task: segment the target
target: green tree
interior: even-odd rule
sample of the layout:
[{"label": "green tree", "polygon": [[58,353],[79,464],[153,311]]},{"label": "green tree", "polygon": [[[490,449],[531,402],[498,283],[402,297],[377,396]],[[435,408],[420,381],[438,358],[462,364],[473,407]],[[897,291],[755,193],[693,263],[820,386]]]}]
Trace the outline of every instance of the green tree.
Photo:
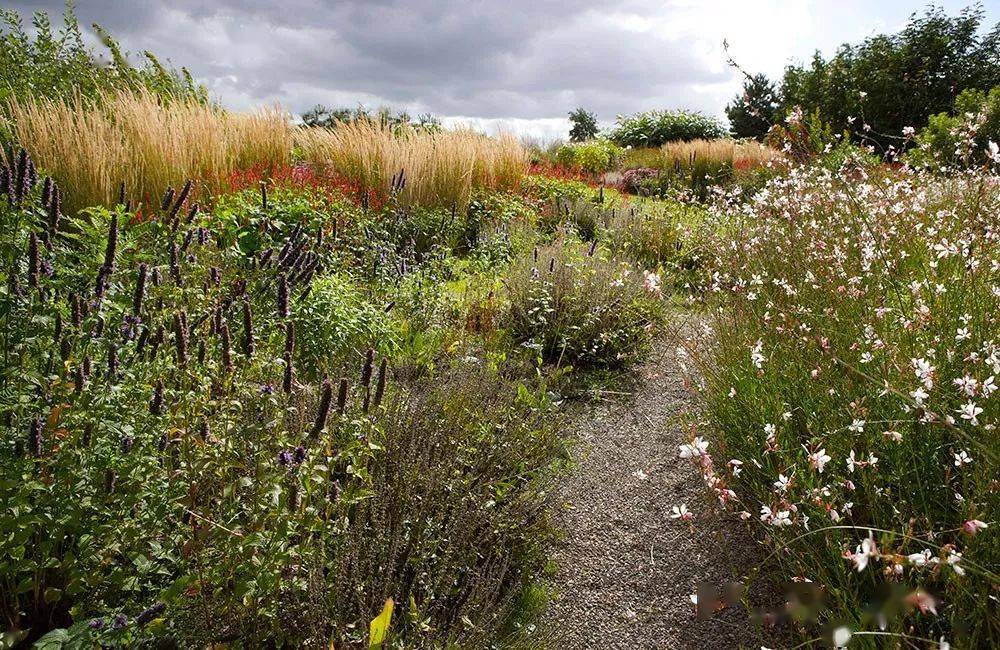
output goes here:
[{"label": "green tree", "polygon": [[777,121],[778,93],[775,84],[760,72],[745,79],[742,93],[736,96],[726,108],[726,113],[731,125],[731,132],[737,137],[744,137],[762,140],[773,124]]},{"label": "green tree", "polygon": [[572,125],[569,136],[570,141],[575,142],[580,142],[592,139],[596,137],[599,129],[597,119],[595,115],[581,107],[573,111],[569,112],[569,118]]},{"label": "green tree", "polygon": [[967,88],[991,88],[1000,84],[1000,24],[985,32],[981,29],[985,15],[981,5],[975,5],[949,17],[942,8],[931,6],[922,14],[913,14],[905,28],[896,34],[873,36],[856,45],[843,44],[829,61],[817,52],[807,65],[789,66],[785,71],[782,87],[783,113],[797,105],[809,112],[817,110],[836,132],[847,130],[857,137],[870,138],[884,147],[898,143],[903,127],[923,127],[931,115],[948,111],[960,93]]}]

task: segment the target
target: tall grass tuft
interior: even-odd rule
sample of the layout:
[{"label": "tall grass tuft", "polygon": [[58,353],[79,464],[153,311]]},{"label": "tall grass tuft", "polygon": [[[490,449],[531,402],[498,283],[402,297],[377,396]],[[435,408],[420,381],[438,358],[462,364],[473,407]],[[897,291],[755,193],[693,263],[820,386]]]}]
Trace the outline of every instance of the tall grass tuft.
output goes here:
[{"label": "tall grass tuft", "polygon": [[515,138],[507,135],[492,138],[467,129],[431,132],[390,126],[363,120],[350,123],[341,123],[332,129],[302,128],[295,133],[295,142],[305,159],[314,166],[337,174],[360,184],[362,190],[384,197],[393,193],[402,205],[463,206],[467,204],[474,187],[511,188],[517,185],[527,170],[528,154]]},{"label": "tall grass tuft", "polygon": [[124,92],[93,101],[78,97],[68,102],[39,98],[12,98],[9,103],[15,137],[30,152],[38,164],[61,184],[64,207],[72,211],[91,205],[111,205],[120,200],[120,186],[124,183],[128,197],[148,203],[170,186],[180,186],[189,178],[199,179],[202,191],[214,192],[235,171],[256,165],[275,166],[289,163],[291,152],[291,128],[284,113],[275,107],[251,113],[232,113],[188,99],[164,103],[149,92]]}]

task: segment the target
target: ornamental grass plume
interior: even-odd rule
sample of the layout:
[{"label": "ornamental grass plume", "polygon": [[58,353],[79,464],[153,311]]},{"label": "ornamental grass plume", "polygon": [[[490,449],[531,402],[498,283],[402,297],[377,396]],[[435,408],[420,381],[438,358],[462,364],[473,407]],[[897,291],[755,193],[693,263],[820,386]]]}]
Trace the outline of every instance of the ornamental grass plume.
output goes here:
[{"label": "ornamental grass plume", "polygon": [[[289,165],[292,148],[292,129],[286,114],[276,106],[249,113],[230,112],[194,99],[176,99],[166,103],[150,92],[128,90],[91,100],[80,96],[68,101],[38,97],[11,97],[7,102],[16,141],[28,144],[34,159],[66,189],[70,213],[91,205],[113,205],[122,198],[119,191],[123,182],[136,199],[157,196],[168,186],[179,186],[187,179],[202,181],[198,188],[210,196],[226,188],[234,171],[255,166],[267,168]],[[166,214],[171,205],[162,206],[162,212]]]},{"label": "ornamental grass plume", "polygon": [[363,198],[373,191],[379,197],[394,196],[401,206],[421,205],[447,207],[454,205],[466,207],[474,188],[514,189],[525,175],[528,165],[527,151],[509,134],[493,138],[465,129],[425,132],[406,127],[395,127],[368,120],[359,120],[349,123],[339,123],[333,129],[299,128],[294,135],[296,146],[315,169],[334,173],[360,185]]}]

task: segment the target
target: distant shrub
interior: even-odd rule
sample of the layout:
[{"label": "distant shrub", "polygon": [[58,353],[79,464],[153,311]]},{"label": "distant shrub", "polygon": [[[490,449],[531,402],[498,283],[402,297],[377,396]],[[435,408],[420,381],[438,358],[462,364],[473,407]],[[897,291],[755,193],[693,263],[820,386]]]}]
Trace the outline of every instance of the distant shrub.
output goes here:
[{"label": "distant shrub", "polygon": [[621,367],[637,360],[649,343],[651,327],[660,320],[662,313],[658,276],[645,277],[643,272],[620,260],[606,258],[595,246],[558,240],[554,245],[539,248],[516,262],[508,283],[510,305],[506,319],[515,339],[536,350],[541,358],[548,362],[607,368]]},{"label": "distant shrub", "polygon": [[801,162],[807,161],[824,152],[828,144],[832,146],[837,142],[830,125],[823,120],[818,110],[806,113],[799,107],[794,107],[788,113],[783,123],[778,123],[773,126],[765,138],[765,144]]},{"label": "distant shrub", "polygon": [[566,144],[559,148],[556,153],[556,159],[559,164],[593,173],[602,173],[613,169],[621,158],[623,152],[621,148],[609,140],[592,140],[584,142],[574,142]]},{"label": "distant shrub", "polygon": [[642,168],[629,169],[623,172],[620,184],[625,191],[632,193],[639,193],[643,183],[649,179],[654,179],[659,176],[660,170],[656,169],[641,167]]},{"label": "distant shrub", "polygon": [[617,125],[610,135],[610,139],[621,147],[657,147],[666,143],[678,140],[710,139],[724,137],[727,133],[721,122],[697,112],[679,110],[677,111],[648,111],[628,117],[619,117]]},{"label": "distant shrub", "polygon": [[966,89],[956,99],[952,113],[940,113],[930,116],[928,124],[916,134],[915,141],[917,146],[907,154],[906,159],[910,164],[925,166],[965,166],[985,163],[987,156],[987,148],[990,141],[1000,143],[1000,86],[986,93],[976,89]]}]

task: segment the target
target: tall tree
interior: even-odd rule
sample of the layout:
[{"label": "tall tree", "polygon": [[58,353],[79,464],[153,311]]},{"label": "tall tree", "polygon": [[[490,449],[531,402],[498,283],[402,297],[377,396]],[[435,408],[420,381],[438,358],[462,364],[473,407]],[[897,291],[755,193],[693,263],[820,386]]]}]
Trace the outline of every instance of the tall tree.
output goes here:
[{"label": "tall tree", "polygon": [[579,142],[589,140],[596,137],[599,129],[597,120],[595,115],[581,107],[569,113],[569,118],[572,125],[569,136],[570,141],[575,142]]},{"label": "tall tree", "polygon": [[1000,84],[1000,24],[985,32],[981,30],[984,18],[983,6],[977,4],[949,17],[940,7],[931,6],[921,14],[913,14],[905,28],[896,34],[873,36],[856,45],[843,44],[828,61],[818,51],[808,65],[790,66],[785,71],[782,89],[782,104],[785,111],[797,105],[810,112],[816,108],[835,131],[847,130],[856,135],[871,138],[885,146],[894,143],[904,127],[911,126],[919,128],[927,123],[930,115],[948,111],[961,91],[971,88],[987,90]]},{"label": "tall tree", "polygon": [[726,108],[726,113],[734,136],[762,140],[776,120],[778,104],[778,93],[775,84],[760,72],[745,79],[742,93],[736,96]]}]

